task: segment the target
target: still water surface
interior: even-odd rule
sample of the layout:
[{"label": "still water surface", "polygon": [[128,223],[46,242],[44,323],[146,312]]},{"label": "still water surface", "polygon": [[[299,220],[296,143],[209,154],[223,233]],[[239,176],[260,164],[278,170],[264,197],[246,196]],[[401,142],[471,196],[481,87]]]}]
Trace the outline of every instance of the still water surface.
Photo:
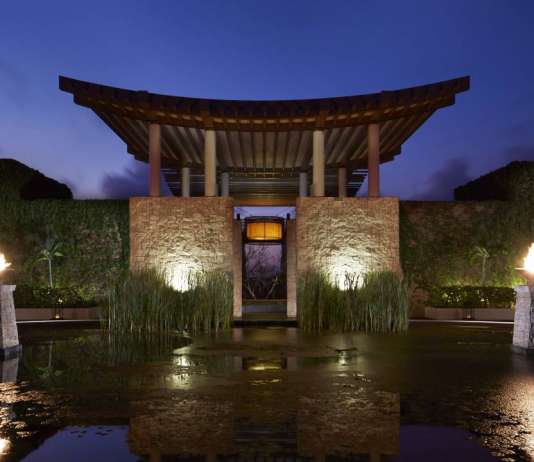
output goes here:
[{"label": "still water surface", "polygon": [[458,325],[415,323],[406,335],[308,334],[293,328],[244,328],[210,336],[139,341],[108,338],[96,329],[21,327],[23,354],[19,361],[4,362],[0,387],[0,451],[4,460],[45,461],[219,461],[257,460],[298,461],[534,461],[534,361],[510,352],[511,328],[507,326],[466,324]]}]

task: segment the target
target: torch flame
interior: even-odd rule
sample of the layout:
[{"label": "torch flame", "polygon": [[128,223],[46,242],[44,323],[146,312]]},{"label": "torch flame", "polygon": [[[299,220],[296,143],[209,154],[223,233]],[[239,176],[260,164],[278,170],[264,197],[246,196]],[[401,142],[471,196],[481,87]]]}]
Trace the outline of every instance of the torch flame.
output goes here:
[{"label": "torch flame", "polygon": [[5,255],[0,253],[0,272],[4,271],[6,269],[11,266],[11,263],[8,263],[6,260]]},{"label": "torch flame", "polygon": [[523,266],[525,270],[529,273],[534,274],[534,242],[530,247],[527,255],[524,259],[524,263]]}]

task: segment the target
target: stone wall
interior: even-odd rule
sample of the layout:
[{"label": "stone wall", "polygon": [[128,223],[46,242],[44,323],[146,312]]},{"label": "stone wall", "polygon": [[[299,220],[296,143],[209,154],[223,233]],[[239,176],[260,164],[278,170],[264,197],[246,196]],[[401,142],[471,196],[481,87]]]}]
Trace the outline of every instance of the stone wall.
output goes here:
[{"label": "stone wall", "polygon": [[158,198],[141,197],[130,199],[130,269],[135,269],[152,266],[167,271],[174,287],[182,290],[187,288],[187,276],[191,271],[212,270],[232,271],[232,239],[233,231],[232,222],[233,202],[232,198],[214,197],[164,197]]},{"label": "stone wall", "polygon": [[375,270],[386,270],[400,271],[399,246],[399,200],[395,198],[363,198],[307,197],[297,199],[296,222],[297,262],[297,273],[315,269],[327,271],[341,283],[345,273],[363,273]]},{"label": "stone wall", "polygon": [[530,355],[534,355],[534,307],[532,301],[532,297],[534,293],[534,288],[532,289],[525,285],[516,287],[517,296],[516,301],[514,325],[513,338],[513,348],[516,352],[523,353]]}]

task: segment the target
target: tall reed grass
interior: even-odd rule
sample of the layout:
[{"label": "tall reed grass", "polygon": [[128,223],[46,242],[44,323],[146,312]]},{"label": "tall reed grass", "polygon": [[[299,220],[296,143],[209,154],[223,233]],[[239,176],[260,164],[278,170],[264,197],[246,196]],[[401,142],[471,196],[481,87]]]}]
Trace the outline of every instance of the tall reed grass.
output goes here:
[{"label": "tall reed grass", "polygon": [[409,307],[407,285],[397,274],[389,271],[373,272],[360,276],[346,274],[342,290],[332,282],[328,273],[312,271],[304,274],[299,281],[297,298],[299,326],[306,330],[317,331],[329,329],[339,331],[360,331],[372,333],[401,332],[407,329]]},{"label": "tall reed grass", "polygon": [[111,284],[108,293],[107,304],[103,310],[102,325],[111,332],[144,335],[156,333],[167,334],[178,331],[186,331],[193,334],[202,331],[209,331],[229,328],[232,318],[232,280],[229,274],[222,272],[199,272],[189,275],[189,290],[180,293],[172,288],[165,273],[154,269],[144,269],[126,273]]}]

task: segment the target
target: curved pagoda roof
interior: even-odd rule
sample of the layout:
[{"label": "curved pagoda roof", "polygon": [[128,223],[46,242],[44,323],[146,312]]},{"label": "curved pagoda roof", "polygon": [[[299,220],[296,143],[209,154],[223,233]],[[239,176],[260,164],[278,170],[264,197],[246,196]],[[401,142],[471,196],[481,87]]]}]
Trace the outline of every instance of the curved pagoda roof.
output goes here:
[{"label": "curved pagoda roof", "polygon": [[59,89],[72,94],[75,103],[93,110],[127,145],[127,150],[139,160],[148,162],[148,124],[153,123],[161,124],[161,150],[163,167],[171,190],[178,189],[179,177],[176,172],[180,166],[191,166],[193,175],[202,176],[203,160],[203,130],[215,129],[217,138],[217,161],[219,170],[232,172],[233,191],[239,194],[260,194],[267,182],[272,191],[290,195],[299,172],[311,169],[313,129],[325,129],[325,150],[327,174],[327,194],[330,187],[335,188],[335,175],[328,175],[328,171],[340,166],[348,167],[349,192],[356,192],[364,178],[367,161],[367,125],[374,122],[380,124],[380,160],[385,163],[401,152],[402,144],[438,109],[454,104],[456,94],[469,89],[469,76],[405,89],[362,95],[313,99],[289,100],[223,100],[170,96],[107,86],[59,76]]}]

